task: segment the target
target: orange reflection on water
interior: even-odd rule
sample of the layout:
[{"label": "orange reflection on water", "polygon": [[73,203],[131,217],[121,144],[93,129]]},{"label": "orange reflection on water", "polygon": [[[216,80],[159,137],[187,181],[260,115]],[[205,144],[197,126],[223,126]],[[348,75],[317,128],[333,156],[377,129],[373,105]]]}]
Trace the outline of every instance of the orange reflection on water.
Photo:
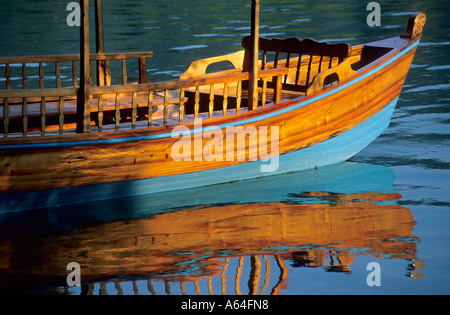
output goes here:
[{"label": "orange reflection on water", "polygon": [[[160,214],[148,219],[106,222],[81,228],[68,235],[24,239],[6,240],[0,243],[0,269],[5,273],[11,275],[25,274],[41,281],[52,279],[63,285],[68,273],[66,267],[69,262],[75,261],[81,265],[81,280],[85,284],[116,282],[116,287],[120,287],[119,277],[128,278],[162,279],[180,283],[182,293],[184,284],[189,282],[198,283],[199,279],[217,277],[221,279],[221,293],[226,293],[226,284],[233,286],[235,295],[241,293],[241,280],[244,258],[250,259],[248,290],[250,294],[258,292],[276,294],[288,284],[288,269],[284,263],[287,259],[293,261],[293,266],[325,267],[329,271],[351,272],[351,265],[357,255],[362,254],[382,258],[415,260],[418,238],[412,234],[415,222],[409,209],[388,202],[400,198],[400,194],[362,193],[345,195],[324,192],[303,193],[301,197],[319,199],[321,203],[303,204],[277,202],[203,206]],[[236,273],[230,277],[229,262],[237,264]],[[273,272],[277,274],[277,281],[268,286]],[[152,283],[148,279],[150,293]]]}]

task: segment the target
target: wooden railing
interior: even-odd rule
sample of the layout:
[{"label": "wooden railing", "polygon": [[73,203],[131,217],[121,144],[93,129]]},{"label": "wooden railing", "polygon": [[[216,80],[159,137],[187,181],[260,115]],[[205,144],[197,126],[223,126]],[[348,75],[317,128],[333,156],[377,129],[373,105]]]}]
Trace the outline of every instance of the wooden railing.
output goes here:
[{"label": "wooden railing", "polygon": [[[106,65],[105,79],[106,86],[94,86],[90,87],[91,103],[91,118],[100,132],[107,124],[115,129],[124,128],[136,128],[138,121],[147,121],[139,127],[165,126],[169,125],[169,107],[177,106],[177,120],[172,123],[181,124],[185,122],[184,116],[186,99],[185,92],[189,90],[194,91],[194,106],[192,119],[198,119],[200,111],[200,91],[205,88],[209,90],[210,96],[208,113],[206,118],[212,118],[214,110],[214,99],[219,90],[224,101],[221,111],[225,117],[228,111],[228,99],[234,98],[236,102],[235,113],[239,113],[241,109],[242,97],[242,82],[249,80],[249,72],[242,72],[226,75],[216,75],[200,78],[153,83],[146,83],[146,79],[141,70],[140,79],[145,83],[131,84],[127,84],[126,69],[124,64],[122,74],[122,85],[109,85],[108,63]],[[2,133],[6,137],[15,132],[24,135],[28,132],[29,119],[40,119],[40,133],[45,134],[48,130],[48,121],[53,117],[58,116],[58,122],[53,124],[59,133],[74,131],[74,117],[76,113],[75,101],[79,93],[79,89],[75,87],[67,88],[45,88],[43,84],[40,89],[9,89],[0,91],[0,99],[4,99],[2,116],[3,120]],[[288,68],[279,68],[259,71],[258,77],[265,82],[270,81],[288,74]],[[143,70],[142,59],[151,55],[125,54],[92,55],[92,60],[109,60],[127,57],[139,58]],[[159,121],[154,122],[155,105],[163,108]],[[262,89],[263,108],[268,101],[266,89]],[[281,88],[274,92],[273,101],[279,100],[281,96]],[[74,57],[64,56],[59,60],[70,60]],[[13,132],[10,124],[13,119],[16,125]],[[18,120],[22,120],[21,125],[21,131],[17,129]],[[50,59],[39,59],[40,64]],[[72,123],[71,128],[65,127],[68,123]],[[27,77],[23,76],[23,82],[27,82]],[[37,102],[31,106],[30,100]],[[8,62],[17,60],[11,57]],[[58,83],[61,78],[56,75]]]},{"label": "wooden railing", "polygon": [[[213,118],[216,93],[219,90],[223,99],[221,111],[222,115],[226,116],[228,112],[228,102],[229,98],[235,98],[237,107],[233,110],[236,115],[240,113],[243,96],[242,91],[242,82],[249,80],[249,72],[241,72],[239,73],[182,80],[178,80],[154,83],[131,85],[97,87],[91,88],[91,93],[99,96],[98,106],[99,114],[102,110],[103,95],[114,95],[116,100],[115,107],[116,127],[119,127],[118,119],[121,115],[120,111],[123,107],[120,102],[120,96],[128,94],[131,98],[131,128],[135,128],[138,115],[138,106],[137,99],[138,95],[144,95],[149,103],[142,109],[146,110],[147,122],[148,127],[152,127],[154,106],[159,105],[163,105],[163,113],[161,121],[161,125],[167,126],[169,123],[169,104],[178,104],[177,118],[174,124],[181,124],[185,123],[185,104],[187,100],[184,93],[189,90],[194,91],[194,105],[193,114],[190,121],[198,119],[200,112],[200,91],[205,87],[209,92],[209,104],[206,118],[210,119]],[[257,76],[265,82],[274,77],[281,77],[288,74],[288,68],[279,68],[260,71]],[[262,107],[265,107],[268,101],[266,89],[263,89],[262,101]],[[274,93],[274,101],[281,98],[281,88]],[[156,101],[155,94],[163,96]],[[98,126],[102,126],[103,122],[99,119]]]},{"label": "wooden railing", "polygon": [[[5,89],[8,90],[18,88],[28,89],[30,84],[30,79],[28,75],[29,68],[38,67],[38,88],[43,89],[46,87],[45,82],[50,74],[44,72],[44,64],[47,71],[51,70],[50,64],[54,64],[54,71],[52,77],[54,81],[53,87],[59,88],[63,87],[61,77],[61,63],[69,63],[71,67],[65,67],[66,70],[71,68],[71,87],[78,87],[79,74],[79,67],[80,55],[51,55],[47,56],[4,57],[0,58],[0,66],[4,66],[4,76],[6,84]],[[153,52],[142,52],[132,53],[115,53],[93,54],[90,55],[91,70],[90,77],[91,86],[98,85],[98,86],[111,85],[111,60],[121,60],[120,68],[121,78],[122,84],[126,84],[128,80],[127,67],[127,59],[138,59],[139,79],[139,83],[147,83],[147,58],[153,58]],[[12,78],[17,78],[21,75],[21,85],[16,84],[16,86],[12,86]],[[97,61],[97,77],[94,73],[94,61]],[[11,65],[18,69],[14,75],[12,73]]]},{"label": "wooden railing", "polygon": [[[2,126],[4,137],[8,137],[10,120],[21,115],[22,123],[22,133],[26,135],[28,131],[29,107],[39,103],[40,108],[39,113],[41,121],[41,132],[45,132],[47,119],[47,102],[58,102],[59,132],[64,130],[64,102],[76,99],[78,95],[80,55],[57,55],[55,56],[42,56],[8,57],[0,58],[0,71],[3,67],[4,87],[0,87],[0,105],[2,109],[1,115],[3,122]],[[114,53],[90,54],[90,74],[89,79],[91,86],[109,86],[113,83],[118,84],[128,84],[127,60],[133,59],[137,60],[138,83],[143,84],[147,83],[147,58],[153,57],[153,52],[141,52],[137,53]],[[112,62],[116,62],[119,71],[111,71]],[[121,73],[120,77],[113,78],[110,73]],[[33,69],[37,74],[29,76]],[[21,107],[20,112],[14,107]],[[96,67],[93,66],[96,61]]]},{"label": "wooden railing", "polygon": [[[152,57],[154,53],[90,54],[91,70],[90,74],[89,103],[87,118],[91,127],[89,132],[99,132],[107,130],[146,128],[188,123],[200,118],[208,119],[240,113],[243,109],[248,110],[249,99],[247,86],[250,79],[249,72],[238,69],[194,76],[182,75],[180,80],[152,83],[148,83],[146,59]],[[0,90],[0,105],[3,109],[0,113],[0,134],[5,138],[15,136],[24,136],[33,131],[42,135],[58,133],[72,133],[76,131],[77,123],[77,100],[80,95],[80,89],[77,84],[77,63],[80,55],[64,55],[60,56],[20,57],[0,58],[0,63],[5,65],[6,90]],[[306,57],[283,60],[276,60],[273,65],[264,61],[257,74],[259,89],[259,106],[263,107],[281,102],[283,93],[292,93],[294,98],[305,94],[304,89],[292,88],[291,81],[300,82],[308,89],[308,95],[323,88],[326,76],[337,73],[340,80],[346,77],[349,67],[345,62],[331,65],[331,59]],[[130,84],[128,78],[127,59],[138,59],[139,80]],[[37,78],[38,88],[29,88],[29,78],[26,67],[31,64],[39,69]],[[72,76],[70,85],[65,87],[62,83],[63,79],[60,63],[67,62],[72,64],[70,71]],[[22,86],[13,86],[12,79],[18,77],[11,74],[12,64],[18,64],[22,71],[21,80]],[[121,77],[112,82],[111,73],[111,63],[114,59],[121,61],[120,70]],[[329,63],[330,68],[318,75],[308,84],[312,65],[319,71],[323,63]],[[44,76],[43,67],[54,62],[54,77]],[[49,88],[48,80],[53,81],[53,86]],[[299,73],[299,69],[305,69],[305,72]],[[92,65],[97,61],[97,68]],[[97,76],[93,70],[97,69]]]}]

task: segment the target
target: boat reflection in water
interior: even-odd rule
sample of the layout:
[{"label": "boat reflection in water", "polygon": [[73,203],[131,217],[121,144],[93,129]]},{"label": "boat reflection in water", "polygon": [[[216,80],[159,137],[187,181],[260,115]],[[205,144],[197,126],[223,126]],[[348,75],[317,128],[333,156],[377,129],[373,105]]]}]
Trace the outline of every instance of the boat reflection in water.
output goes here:
[{"label": "boat reflection in water", "polygon": [[[421,263],[416,256],[418,238],[412,234],[415,222],[409,209],[395,203],[401,196],[393,188],[394,174],[388,167],[348,162],[341,164],[310,171],[168,193],[135,197],[57,209],[27,213],[10,213],[1,223],[5,236],[0,243],[0,272],[10,285],[20,278],[22,287],[32,286],[48,294],[289,294],[289,273],[292,268],[305,267],[324,267],[327,271],[351,273],[351,265],[359,254],[384,259],[404,259],[406,276],[421,277],[414,269]],[[81,287],[67,287],[66,278],[69,273],[65,268],[70,261],[81,265]]]}]

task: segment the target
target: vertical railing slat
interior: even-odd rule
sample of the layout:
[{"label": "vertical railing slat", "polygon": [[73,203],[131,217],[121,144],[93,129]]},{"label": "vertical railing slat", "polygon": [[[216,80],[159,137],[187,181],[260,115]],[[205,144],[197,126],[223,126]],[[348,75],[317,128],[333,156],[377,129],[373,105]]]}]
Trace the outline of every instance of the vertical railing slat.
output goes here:
[{"label": "vertical railing slat", "polygon": [[89,78],[90,86],[94,86],[95,82],[94,65],[94,60],[90,60],[89,63],[90,64],[89,69]]},{"label": "vertical railing slat", "polygon": [[164,126],[167,126],[168,122],[169,110],[169,90],[165,90],[164,101],[164,110],[163,117],[164,115],[163,122]]},{"label": "vertical railing slat", "polygon": [[98,125],[99,131],[101,131],[103,127],[104,112],[103,112],[104,98],[103,94],[100,94],[98,100]]},{"label": "vertical railing slat", "polygon": [[213,115],[214,105],[214,85],[213,83],[210,87],[209,105],[209,118],[211,119]]},{"label": "vertical railing slat", "polygon": [[321,71],[322,67],[323,57],[325,56],[321,55],[320,57],[318,71],[319,74],[322,70]]},{"label": "vertical railing slat", "polygon": [[115,104],[115,125],[116,129],[118,129],[120,124],[120,93],[116,93]]},{"label": "vertical railing slat", "polygon": [[25,97],[23,98],[22,113],[22,117],[23,131],[23,135],[25,135],[27,134],[28,124],[28,109],[27,98]]},{"label": "vertical railing slat", "polygon": [[72,64],[72,75],[73,87],[76,88],[78,87],[78,81],[77,74],[78,76],[77,69],[77,65],[76,61],[73,61]]},{"label": "vertical railing slat", "polygon": [[296,72],[295,85],[299,85],[300,73],[302,57],[302,55],[299,55],[299,59],[298,60]]},{"label": "vertical railing slat", "polygon": [[45,84],[44,81],[44,75],[43,64],[41,61],[39,64],[39,85],[40,89],[44,89]]},{"label": "vertical railing slat", "polygon": [[150,91],[148,97],[148,127],[151,127],[152,122],[153,110],[153,99],[154,99],[153,95],[153,91]]},{"label": "vertical railing slat", "polygon": [[60,134],[62,134],[64,129],[64,97],[60,95],[58,107],[59,117],[59,130]]},{"label": "vertical railing slat", "polygon": [[[28,124],[28,107],[27,100],[26,96],[23,100],[22,113],[23,117],[22,121],[23,125],[23,134],[25,135],[27,134]],[[28,79],[26,63],[22,63],[22,83],[23,89],[28,89]]]},{"label": "vertical railing slat", "polygon": [[111,84],[111,75],[110,60],[108,59],[106,60],[105,61],[105,82],[106,86],[110,86]]},{"label": "vertical railing slat", "polygon": [[308,70],[307,71],[306,80],[305,84],[308,85],[309,83],[309,81],[311,73],[312,63],[313,55],[310,55],[309,58]]},{"label": "vertical railing slat", "polygon": [[41,103],[40,107],[41,115],[41,132],[42,134],[45,133],[46,121],[46,102],[45,97],[41,97]]},{"label": "vertical railing slat", "polygon": [[[290,64],[291,53],[288,53],[287,56],[286,64],[286,68],[290,69],[289,68]],[[288,77],[288,76],[287,74],[284,78],[284,82],[286,85]]]},{"label": "vertical railing slat", "polygon": [[56,86],[57,88],[61,88],[61,78],[60,65],[59,61],[56,61],[55,64],[55,72],[56,82]]},{"label": "vertical railing slat", "polygon": [[275,104],[279,103],[281,101],[282,85],[282,76],[279,75],[275,77],[274,84],[275,84],[274,89],[274,98],[273,100]]},{"label": "vertical railing slat", "polygon": [[225,116],[227,115],[228,105],[228,82],[224,83],[223,101],[223,116]]},{"label": "vertical railing slat", "polygon": [[199,107],[200,95],[199,86],[196,86],[195,92],[195,96],[194,113],[194,120],[197,120],[199,111]]},{"label": "vertical railing slat", "polygon": [[6,80],[6,88],[7,90],[11,89],[11,80],[10,65],[8,64],[6,64],[5,74]]},{"label": "vertical railing slat", "polygon": [[242,81],[238,81],[236,96],[236,114],[239,114],[240,112],[241,103],[242,99]]},{"label": "vertical railing slat", "polygon": [[262,98],[262,107],[265,108],[267,97],[267,77],[264,77],[263,80]]},{"label": "vertical railing slat", "polygon": [[137,94],[138,93],[134,92],[132,94],[132,128],[135,128],[136,124],[137,110]]},{"label": "vertical railing slat", "polygon": [[122,84],[125,85],[127,84],[127,72],[126,63],[126,59],[122,59]]},{"label": "vertical railing slat", "polygon": [[9,103],[8,98],[4,98],[3,109],[3,116],[4,132],[4,136],[5,138],[8,137],[9,127]]},{"label": "vertical railing slat", "polygon": [[139,58],[139,82],[140,84],[144,84],[147,83],[147,58]]},{"label": "vertical railing slat", "polygon": [[28,81],[27,70],[26,63],[23,63],[22,66],[22,83],[23,89],[28,89]]},{"label": "vertical railing slat", "polygon": [[181,88],[180,93],[180,98],[179,115],[179,124],[182,124],[183,122],[185,106],[185,92],[184,88]]}]

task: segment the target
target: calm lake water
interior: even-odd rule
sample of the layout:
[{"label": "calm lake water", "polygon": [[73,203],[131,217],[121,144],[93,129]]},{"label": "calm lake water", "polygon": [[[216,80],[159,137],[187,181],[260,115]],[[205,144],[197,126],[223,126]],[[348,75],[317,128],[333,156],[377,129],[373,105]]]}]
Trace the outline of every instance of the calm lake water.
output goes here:
[{"label": "calm lake water", "polygon": [[[62,294],[286,294],[450,294],[450,95],[450,4],[446,1],[381,1],[381,26],[371,28],[366,23],[368,1],[323,1],[261,0],[260,35],[267,37],[307,37],[330,42],[347,42],[353,45],[399,35],[403,32],[411,13],[422,11],[428,15],[424,33],[389,127],[378,139],[348,162],[315,170],[192,190],[145,196],[66,207],[0,214],[0,293]],[[133,1],[103,0],[106,52],[155,51],[155,57],[149,61],[149,78],[156,81],[175,78],[185,71],[192,60],[238,51],[242,37],[250,33],[250,1],[233,0],[212,2],[207,0]],[[17,0],[0,2],[0,56],[78,53],[78,29],[66,26],[68,0]],[[67,265],[71,261],[81,265],[81,287],[66,287]],[[366,269],[372,261],[380,265],[381,286],[369,286],[366,280],[372,269]]]}]

